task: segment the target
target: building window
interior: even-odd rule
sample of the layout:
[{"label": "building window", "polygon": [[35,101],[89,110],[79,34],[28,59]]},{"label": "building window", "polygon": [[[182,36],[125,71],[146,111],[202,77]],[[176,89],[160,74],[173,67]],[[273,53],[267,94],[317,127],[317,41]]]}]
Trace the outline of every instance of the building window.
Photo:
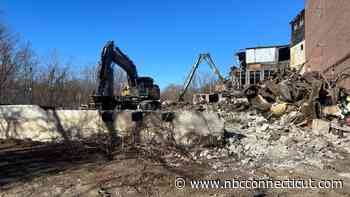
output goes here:
[{"label": "building window", "polygon": [[255,77],[255,72],[253,71],[249,71],[249,83],[251,84],[255,84],[255,79],[254,81]]},{"label": "building window", "polygon": [[261,80],[261,71],[249,71],[249,84],[256,84],[260,82]]},{"label": "building window", "polygon": [[294,31],[298,30],[298,23],[294,23]]},{"label": "building window", "polygon": [[264,80],[269,78],[272,74],[272,70],[264,70]]},{"label": "building window", "polygon": [[256,71],[255,74],[255,84],[259,83],[261,80],[260,81],[261,77],[260,79],[261,75],[261,71]]},{"label": "building window", "polygon": [[301,51],[305,50],[304,49],[304,45],[302,43],[301,45]]},{"label": "building window", "polygon": [[237,77],[239,82],[241,86],[244,86],[246,83],[246,73],[242,71],[239,71],[238,73],[238,77]]}]

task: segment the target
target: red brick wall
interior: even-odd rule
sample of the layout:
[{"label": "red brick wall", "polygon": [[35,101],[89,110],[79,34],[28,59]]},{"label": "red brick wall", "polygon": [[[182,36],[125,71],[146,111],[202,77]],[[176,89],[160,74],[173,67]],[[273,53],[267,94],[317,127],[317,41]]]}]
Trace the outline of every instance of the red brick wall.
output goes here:
[{"label": "red brick wall", "polygon": [[[308,0],[306,4],[305,34],[306,46],[306,55],[307,67],[311,70],[326,71],[328,67],[327,73],[324,73],[328,76],[332,73],[330,67],[338,62],[342,59],[350,54],[350,0]],[[342,72],[345,68],[349,68],[348,72],[350,72],[350,58],[346,58],[344,62],[335,68],[336,73]]]}]

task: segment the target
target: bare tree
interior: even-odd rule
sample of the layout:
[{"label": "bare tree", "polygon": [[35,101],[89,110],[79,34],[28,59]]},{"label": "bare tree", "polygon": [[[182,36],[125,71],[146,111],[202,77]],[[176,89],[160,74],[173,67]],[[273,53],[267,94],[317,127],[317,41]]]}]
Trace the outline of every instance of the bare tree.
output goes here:
[{"label": "bare tree", "polygon": [[[204,72],[198,72],[194,75],[193,79],[184,96],[184,100],[187,102],[192,102],[193,95],[199,93],[211,93],[215,91],[215,84],[217,83],[214,76],[210,73]],[[176,100],[179,96],[183,90],[183,86],[179,85],[172,84],[168,86],[162,91],[161,98],[163,100]]]},{"label": "bare tree", "polygon": [[8,103],[12,104],[20,102],[23,103],[30,103],[31,81],[33,68],[36,66],[35,56],[30,44],[25,42],[22,47],[19,40],[15,34],[9,31],[7,27],[3,24],[0,24],[0,103]]},{"label": "bare tree", "polygon": [[203,93],[213,93],[214,90],[215,92],[215,85],[216,81],[214,76],[213,75],[213,74],[206,72],[200,72],[198,76],[197,77],[197,82],[198,86],[197,91]]},{"label": "bare tree", "polygon": [[182,87],[178,85],[172,84],[169,85],[163,90],[161,94],[161,98],[163,101],[168,100],[170,100],[175,101],[179,96],[182,90]]},{"label": "bare tree", "polygon": [[20,48],[16,54],[15,60],[16,60],[15,64],[17,65],[16,82],[17,87],[16,98],[14,98],[15,103],[29,104],[32,103],[32,92],[33,88],[34,72],[38,63],[38,59],[37,59],[35,54],[31,47],[31,45],[28,41],[24,46]]},{"label": "bare tree", "polygon": [[48,62],[42,65],[41,69],[34,83],[33,91],[34,103],[39,105],[57,107],[63,106],[67,103],[65,102],[68,98],[64,95],[66,86],[71,79],[69,79],[69,65],[61,64],[58,53],[57,51],[53,51],[48,58]]},{"label": "bare tree", "polygon": [[8,31],[4,25],[0,24],[0,97],[1,101],[6,102],[9,100],[5,100],[4,95],[8,89],[10,82],[14,77],[16,69],[16,65],[14,63],[14,43],[11,39],[10,35]]},{"label": "bare tree", "polygon": [[90,65],[84,66],[83,70],[81,72],[81,78],[79,81],[79,85],[81,89],[79,101],[80,104],[86,104],[90,102],[91,96],[92,95],[96,93],[96,91],[98,84],[98,65],[94,65],[92,64]]}]

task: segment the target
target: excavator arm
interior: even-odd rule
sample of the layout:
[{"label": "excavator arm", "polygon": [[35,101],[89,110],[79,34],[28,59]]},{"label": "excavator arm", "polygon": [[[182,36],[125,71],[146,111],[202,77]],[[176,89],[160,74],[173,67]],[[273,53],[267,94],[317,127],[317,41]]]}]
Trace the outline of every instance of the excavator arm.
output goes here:
[{"label": "excavator arm", "polygon": [[114,47],[114,43],[113,41],[109,41],[105,46],[102,51],[101,58],[100,79],[102,80],[106,79],[108,70],[108,68],[110,68],[112,63],[114,63],[121,67],[127,74],[128,79],[128,83],[130,87],[135,87],[136,85],[136,80],[138,77],[136,66],[129,58],[129,57],[122,52],[118,47]]},{"label": "excavator arm", "polygon": [[[97,90],[97,94],[92,96],[94,102],[93,102],[91,106],[99,106],[103,109],[115,109],[116,106],[120,109],[134,109],[155,110],[160,108],[160,90],[158,85],[154,83],[153,77],[139,77],[137,71],[136,66],[128,56],[122,52],[119,48],[115,46],[113,41],[109,41],[103,48],[101,55],[101,58],[99,66],[99,78],[100,78]],[[114,88],[113,90],[114,79],[112,66],[113,62],[119,66],[126,72],[128,79],[128,86],[124,88],[120,95],[114,97]]]},{"label": "excavator arm", "polygon": [[216,74],[221,82],[224,83],[225,79],[220,73],[216,66],[215,65],[209,53],[204,53],[206,54],[200,54],[196,62],[192,67],[191,71],[190,72],[186,78],[183,88],[183,91],[180,93],[179,98],[178,100],[182,102],[183,98],[187,91],[189,86],[191,83],[193,79],[194,75],[200,64],[204,61],[206,61],[211,69],[212,69],[213,73]]}]

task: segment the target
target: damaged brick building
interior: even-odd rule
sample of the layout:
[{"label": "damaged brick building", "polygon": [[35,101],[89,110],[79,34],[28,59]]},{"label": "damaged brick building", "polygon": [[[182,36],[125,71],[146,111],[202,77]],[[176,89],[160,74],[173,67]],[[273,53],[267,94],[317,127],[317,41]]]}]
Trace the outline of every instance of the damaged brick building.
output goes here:
[{"label": "damaged brick building", "polygon": [[261,82],[271,76],[272,72],[279,72],[277,71],[284,68],[289,65],[290,57],[290,49],[289,45],[283,45],[279,46],[262,46],[251,48],[247,48],[235,54],[238,59],[241,68],[231,69],[231,75],[234,82],[235,80],[238,87],[243,87],[247,85],[257,84]]},{"label": "damaged brick building", "polygon": [[[349,0],[306,0],[305,15],[305,30],[306,52],[306,71],[319,71],[325,74],[329,78],[334,80],[340,75],[338,74],[350,73],[350,25],[349,21],[350,15],[350,5]],[[348,89],[350,86],[350,79],[339,80],[339,84]]]},{"label": "damaged brick building", "polygon": [[250,84],[254,84],[264,79],[267,71],[276,69],[281,66],[273,66],[279,65],[281,60],[267,62],[261,58],[274,57],[278,57],[280,53],[270,53],[277,47],[277,51],[283,50],[287,48],[290,49],[290,53],[282,53],[286,55],[290,54],[290,58],[283,59],[283,64],[288,63],[292,69],[300,70],[302,74],[306,72],[318,71],[324,74],[326,78],[349,90],[350,90],[350,24],[347,19],[350,18],[350,4],[348,0],[306,0],[305,5],[305,9],[300,12],[294,17],[290,23],[291,29],[291,37],[289,46],[279,46],[248,48],[235,54],[240,63],[240,69],[237,68],[231,71],[232,79],[241,87]]},{"label": "damaged brick building", "polygon": [[291,31],[290,52],[290,67],[293,69],[300,70],[305,63],[306,62],[305,45],[305,10],[303,10],[290,22],[291,27]]}]

